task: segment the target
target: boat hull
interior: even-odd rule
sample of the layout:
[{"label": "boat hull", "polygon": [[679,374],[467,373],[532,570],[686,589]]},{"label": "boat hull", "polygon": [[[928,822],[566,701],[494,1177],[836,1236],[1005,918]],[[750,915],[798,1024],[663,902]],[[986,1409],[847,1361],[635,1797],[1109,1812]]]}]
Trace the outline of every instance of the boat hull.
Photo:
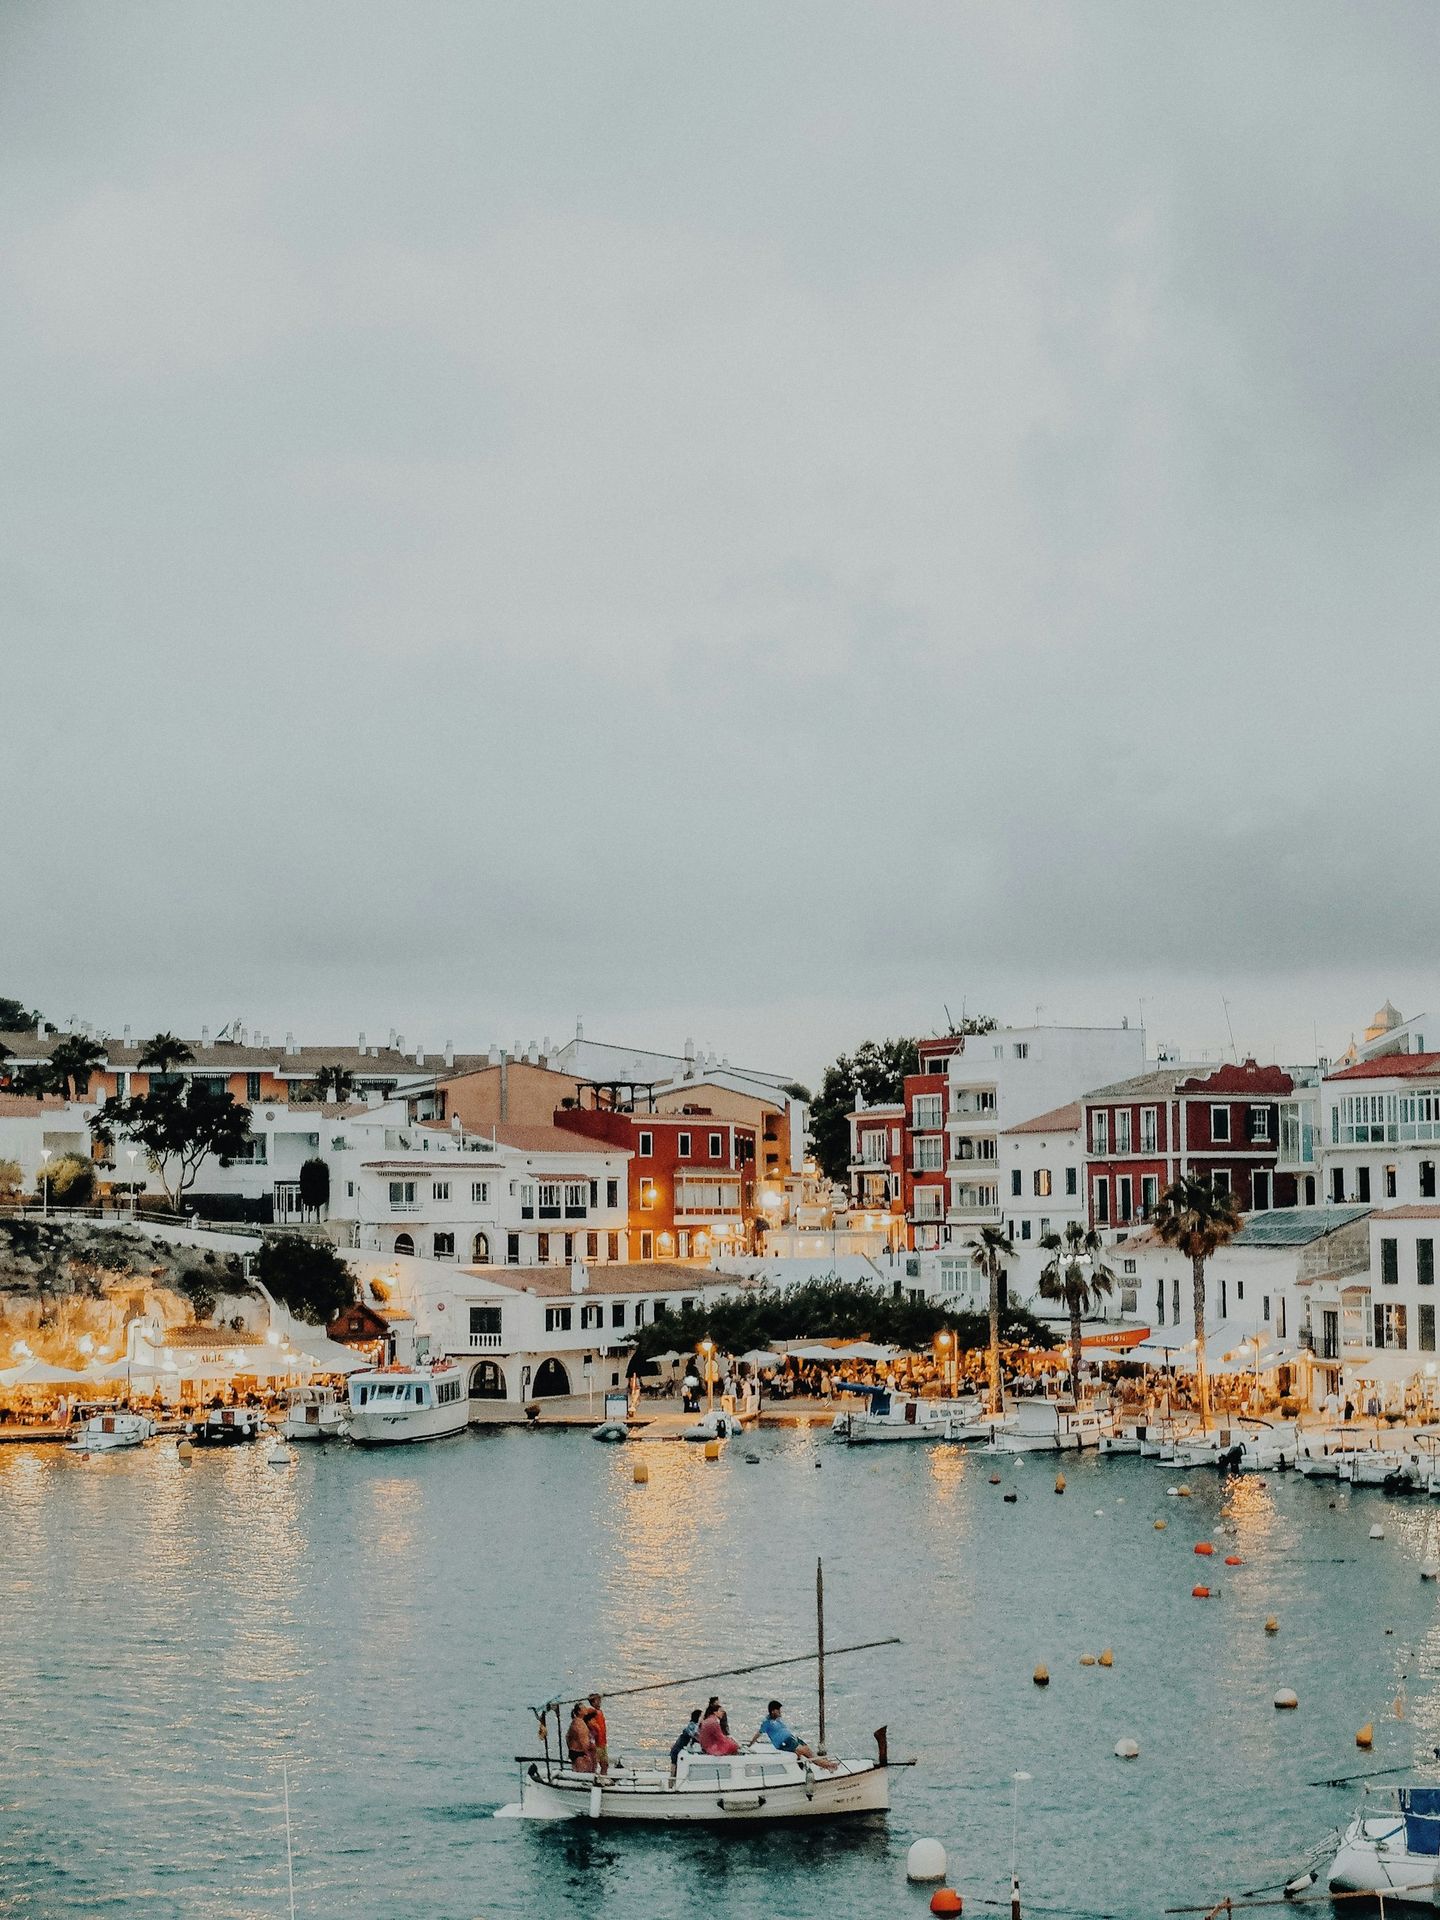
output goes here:
[{"label": "boat hull", "polygon": [[889,1769],[878,1766],[816,1773],[808,1780],[790,1780],[777,1784],[672,1785],[658,1774],[650,1785],[613,1784],[567,1775],[546,1779],[537,1765],[526,1769],[520,1803],[499,1810],[498,1816],[550,1820],[588,1819],[600,1823],[655,1824],[751,1825],[800,1820],[831,1820],[889,1811]]},{"label": "boat hull", "polygon": [[362,1447],[411,1444],[448,1437],[466,1431],[469,1414],[468,1401],[461,1401],[420,1408],[385,1402],[352,1409],[349,1427],[349,1440]]},{"label": "boat hull", "polygon": [[1404,1825],[1395,1818],[1369,1819],[1353,1821],[1343,1837],[1327,1876],[1327,1890],[1333,1894],[1384,1894],[1387,1905],[1394,1903],[1433,1909],[1440,1904],[1436,1855],[1410,1854],[1404,1843]]}]

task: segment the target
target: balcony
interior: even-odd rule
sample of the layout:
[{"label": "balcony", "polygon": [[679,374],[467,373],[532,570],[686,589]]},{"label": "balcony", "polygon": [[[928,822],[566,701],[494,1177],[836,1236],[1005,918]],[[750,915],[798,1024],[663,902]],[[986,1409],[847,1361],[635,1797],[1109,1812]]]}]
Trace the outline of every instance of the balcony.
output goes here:
[{"label": "balcony", "polygon": [[472,1333],[468,1337],[468,1350],[474,1352],[502,1350],[503,1336],[499,1333]]},{"label": "balcony", "polygon": [[994,1221],[999,1219],[1002,1211],[999,1197],[983,1201],[971,1196],[957,1198],[948,1208],[945,1217],[949,1222]]}]

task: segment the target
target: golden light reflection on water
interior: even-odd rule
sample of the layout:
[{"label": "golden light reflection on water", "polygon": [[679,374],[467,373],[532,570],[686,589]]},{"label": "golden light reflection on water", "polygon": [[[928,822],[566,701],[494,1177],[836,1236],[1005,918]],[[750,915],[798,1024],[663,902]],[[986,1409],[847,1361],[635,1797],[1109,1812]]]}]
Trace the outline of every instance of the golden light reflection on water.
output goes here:
[{"label": "golden light reflection on water", "polygon": [[1239,1544],[1258,1547],[1270,1534],[1275,1522],[1275,1504],[1267,1479],[1261,1475],[1233,1476],[1227,1483],[1221,1510],[1221,1519],[1230,1523],[1238,1537]]}]

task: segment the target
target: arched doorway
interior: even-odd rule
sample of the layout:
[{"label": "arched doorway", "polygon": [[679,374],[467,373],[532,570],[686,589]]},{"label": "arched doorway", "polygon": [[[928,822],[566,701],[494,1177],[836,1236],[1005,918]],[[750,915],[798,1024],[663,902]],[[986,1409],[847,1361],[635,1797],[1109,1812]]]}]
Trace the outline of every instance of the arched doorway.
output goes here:
[{"label": "arched doorway", "polygon": [[393,1251],[397,1255],[414,1256],[414,1238],[408,1233],[400,1233],[396,1238]]},{"label": "arched doorway", "polygon": [[551,1358],[543,1362],[536,1373],[530,1390],[535,1398],[568,1395],[571,1390],[569,1379],[565,1368],[558,1360]]},{"label": "arched doorway", "polygon": [[506,1397],[506,1385],[504,1373],[498,1363],[492,1360],[482,1360],[474,1369],[470,1378],[469,1395],[470,1399],[502,1399]]},{"label": "arched doorway", "polygon": [[474,1235],[472,1254],[473,1262],[477,1264],[488,1264],[490,1259],[490,1253],[488,1235],[483,1232],[478,1232]]}]

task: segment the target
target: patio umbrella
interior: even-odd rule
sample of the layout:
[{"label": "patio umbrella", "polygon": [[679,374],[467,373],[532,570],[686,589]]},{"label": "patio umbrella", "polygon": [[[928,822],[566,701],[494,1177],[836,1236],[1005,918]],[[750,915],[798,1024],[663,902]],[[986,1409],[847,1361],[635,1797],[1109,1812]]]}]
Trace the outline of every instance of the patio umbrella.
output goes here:
[{"label": "patio umbrella", "polygon": [[782,1365],[782,1356],[772,1351],[757,1349],[752,1349],[740,1356],[742,1362],[756,1368],[777,1368]]},{"label": "patio umbrella", "polygon": [[33,1359],[20,1366],[3,1370],[0,1374],[0,1382],[10,1388],[46,1385],[66,1385],[83,1384],[91,1377],[85,1373],[69,1368],[53,1365],[38,1359]]}]

